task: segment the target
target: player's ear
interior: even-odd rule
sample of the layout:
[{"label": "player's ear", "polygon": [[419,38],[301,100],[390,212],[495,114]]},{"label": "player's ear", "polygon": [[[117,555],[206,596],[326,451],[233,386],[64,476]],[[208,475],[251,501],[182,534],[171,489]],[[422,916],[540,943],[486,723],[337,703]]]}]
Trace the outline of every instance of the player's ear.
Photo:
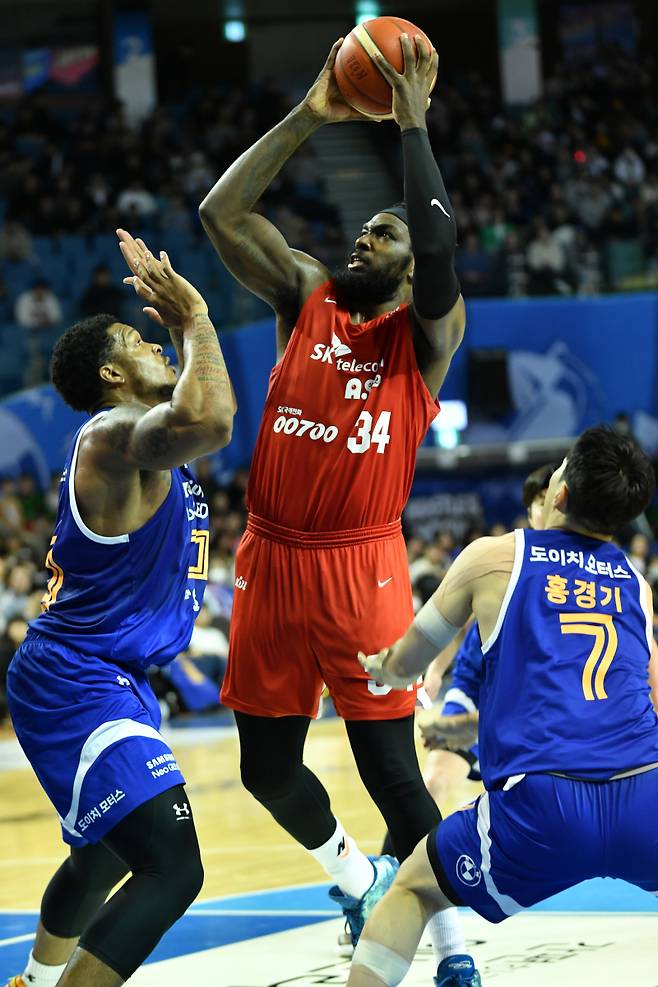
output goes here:
[{"label": "player's ear", "polygon": [[125,378],[121,371],[113,364],[106,364],[100,367],[99,372],[101,379],[105,384],[118,385],[125,383]]},{"label": "player's ear", "polygon": [[561,513],[566,515],[568,508],[568,486],[563,480],[559,485],[554,497],[553,506]]},{"label": "player's ear", "polygon": [[407,285],[411,285],[413,280],[414,266],[414,260],[412,256],[407,272],[406,277]]}]

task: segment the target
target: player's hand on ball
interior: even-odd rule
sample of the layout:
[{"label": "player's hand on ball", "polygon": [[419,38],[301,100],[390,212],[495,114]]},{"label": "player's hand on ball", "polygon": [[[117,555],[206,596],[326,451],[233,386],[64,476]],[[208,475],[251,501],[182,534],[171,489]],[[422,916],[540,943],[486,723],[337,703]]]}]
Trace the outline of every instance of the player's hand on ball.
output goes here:
[{"label": "player's hand on ball", "polygon": [[372,57],[378,69],[391,86],[393,91],[392,110],[393,116],[401,129],[408,129],[424,125],[425,116],[431,102],[430,96],[438,71],[438,53],[433,49],[430,53],[420,36],[416,36],[414,44],[407,34],[402,34],[400,40],[404,57],[404,70],[400,74],[380,53],[374,53]]},{"label": "player's hand on ball", "polygon": [[196,288],[174,270],[166,253],[161,251],[159,260],[155,258],[141,239],[135,239],[124,230],[117,230],[120,242],[120,249],[133,275],[124,279],[124,284],[132,285],[136,293],[149,304],[143,308],[144,312],[161,325],[178,326],[189,317],[196,314],[207,315],[208,309],[203,298]]},{"label": "player's hand on ball", "polygon": [[358,660],[369,677],[379,684],[388,685],[395,689],[406,689],[408,685],[415,683],[418,678],[417,674],[407,677],[396,674],[394,667],[396,645],[382,650],[376,655],[367,655],[363,652],[358,651]]},{"label": "player's hand on ball", "polygon": [[344,39],[340,38],[332,47],[324,66],[313,85],[303,100],[303,104],[323,123],[342,122],[352,120],[371,120],[371,118],[362,114],[347,103],[340,92],[334,74],[334,68],[336,57]]}]

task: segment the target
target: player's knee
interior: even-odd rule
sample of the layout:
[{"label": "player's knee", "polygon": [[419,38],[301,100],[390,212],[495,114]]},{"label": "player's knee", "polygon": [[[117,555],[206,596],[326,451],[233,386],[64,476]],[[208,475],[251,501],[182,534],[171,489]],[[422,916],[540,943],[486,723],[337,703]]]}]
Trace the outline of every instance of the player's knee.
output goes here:
[{"label": "player's knee", "polygon": [[204,879],[204,870],[200,855],[190,855],[180,864],[174,868],[170,879],[172,884],[181,914],[196,900],[202,888]]},{"label": "player's knee", "polygon": [[275,766],[263,759],[254,763],[243,759],[240,766],[242,782],[247,791],[262,804],[267,805],[289,795],[294,788],[297,773],[293,766]]},{"label": "player's knee", "polygon": [[167,927],[179,918],[196,899],[202,888],[204,877],[203,866],[198,852],[189,852],[185,854],[172,854],[167,860],[161,859],[155,865],[152,861],[143,868],[157,883],[157,890],[154,892],[163,927]]}]

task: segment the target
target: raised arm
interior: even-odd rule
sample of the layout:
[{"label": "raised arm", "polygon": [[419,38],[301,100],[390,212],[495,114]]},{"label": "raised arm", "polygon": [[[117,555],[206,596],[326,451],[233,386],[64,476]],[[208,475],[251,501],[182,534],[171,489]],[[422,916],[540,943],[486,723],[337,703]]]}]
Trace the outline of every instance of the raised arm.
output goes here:
[{"label": "raised arm", "polygon": [[286,118],[240,156],[222,176],[201,204],[199,212],[205,230],[227,268],[247,288],[271,305],[280,318],[279,342],[285,344],[304,300],[328,275],[327,269],[317,260],[299,251],[291,249],[278,229],[264,217],[255,211],[258,201],[293,153],[315,130],[327,123],[364,118],[345,103],[339,93],[333,73],[334,62],[341,43],[341,38],[333,47],[320,74],[304,99]]},{"label": "raised arm", "polygon": [[413,290],[413,310],[415,326],[415,348],[420,369],[430,392],[435,395],[445,379],[452,357],[462,341],[465,327],[465,309],[454,267],[457,233],[454,215],[427,133],[426,118],[430,92],[438,70],[438,56],[436,51],[429,53],[424,42],[417,37],[416,50],[407,35],[401,35],[401,43],[404,55],[404,71],[399,73],[380,55],[376,56],[377,65],[393,89],[393,115],[401,130],[404,175],[404,189],[409,231],[414,259]]},{"label": "raised arm", "polygon": [[148,304],[145,310],[160,323],[179,326],[182,338],[183,368],[170,399],[150,408],[137,404],[118,406],[90,430],[85,452],[100,470],[166,470],[218,450],[230,441],[235,404],[228,374],[216,332],[209,318],[205,301],[192,285],[174,271],[166,254],[162,253],[159,262],[147,251],[144,257],[130,257],[130,266],[139,273],[125,279]]}]

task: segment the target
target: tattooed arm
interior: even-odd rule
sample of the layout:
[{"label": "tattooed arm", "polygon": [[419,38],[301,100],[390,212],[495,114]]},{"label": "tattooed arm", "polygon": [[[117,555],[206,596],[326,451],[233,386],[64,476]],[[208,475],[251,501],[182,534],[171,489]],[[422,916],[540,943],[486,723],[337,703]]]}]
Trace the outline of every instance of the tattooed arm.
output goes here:
[{"label": "tattooed arm", "polygon": [[[162,253],[159,263],[147,250],[144,255],[127,257],[131,268],[140,273],[125,279],[148,304],[146,310],[161,323],[179,327],[182,350],[182,371],[169,400],[150,407],[136,403],[118,407],[100,420],[97,427],[90,431],[91,444],[95,449],[95,465],[100,468],[122,468],[132,470],[166,470],[223,447],[230,441],[235,404],[230,380],[216,332],[209,318],[206,303],[196,289],[174,271],[166,254]],[[122,251],[128,255],[131,249],[122,241]]]},{"label": "tattooed arm", "polygon": [[342,100],[333,75],[333,67],[342,39],[334,45],[318,78],[303,101],[281,122],[238,158],[219,180],[200,205],[200,217],[209,237],[228,269],[247,288],[271,305],[277,315],[277,334],[280,352],[285,346],[305,298],[328,277],[327,269],[317,260],[299,251],[291,249],[282,234],[265,217],[254,211],[260,198],[295,150],[317,129],[326,123],[352,119],[365,119]]}]

